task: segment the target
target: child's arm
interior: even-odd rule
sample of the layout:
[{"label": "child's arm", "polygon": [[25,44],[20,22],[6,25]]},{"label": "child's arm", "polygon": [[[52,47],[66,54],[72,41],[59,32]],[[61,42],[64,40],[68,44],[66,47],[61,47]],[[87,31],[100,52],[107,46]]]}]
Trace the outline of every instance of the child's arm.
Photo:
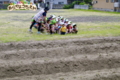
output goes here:
[{"label": "child's arm", "polygon": [[66,34],[68,30],[67,29],[66,27]]}]

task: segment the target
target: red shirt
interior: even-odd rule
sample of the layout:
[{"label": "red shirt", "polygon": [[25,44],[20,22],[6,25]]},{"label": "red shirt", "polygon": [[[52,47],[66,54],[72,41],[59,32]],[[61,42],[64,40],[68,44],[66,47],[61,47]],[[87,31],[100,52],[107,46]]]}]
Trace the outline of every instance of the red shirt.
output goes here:
[{"label": "red shirt", "polygon": [[71,26],[67,27],[68,30],[73,28],[71,27],[73,26]]}]

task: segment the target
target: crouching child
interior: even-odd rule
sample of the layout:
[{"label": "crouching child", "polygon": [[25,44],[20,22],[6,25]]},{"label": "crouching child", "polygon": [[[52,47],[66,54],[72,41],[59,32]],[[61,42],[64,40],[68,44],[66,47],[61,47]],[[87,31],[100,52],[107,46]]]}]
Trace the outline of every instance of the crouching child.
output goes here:
[{"label": "crouching child", "polygon": [[77,34],[78,32],[77,25],[75,23],[73,26],[72,33],[73,33]]},{"label": "crouching child", "polygon": [[49,25],[50,33],[50,34],[54,34],[55,33],[54,30],[54,25],[52,24]]},{"label": "crouching child", "polygon": [[65,35],[67,31],[67,29],[64,23],[62,23],[62,27],[60,29],[60,33],[61,35]]}]

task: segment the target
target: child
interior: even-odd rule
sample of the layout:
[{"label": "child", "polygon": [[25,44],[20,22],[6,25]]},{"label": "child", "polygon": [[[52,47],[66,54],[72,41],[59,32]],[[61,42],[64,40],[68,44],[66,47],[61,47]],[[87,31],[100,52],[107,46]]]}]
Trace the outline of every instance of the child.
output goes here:
[{"label": "child", "polygon": [[49,25],[50,33],[51,34],[55,33],[54,32],[54,25],[52,24]]},{"label": "child", "polygon": [[48,17],[48,20],[52,20],[53,15],[50,15],[50,17]]},{"label": "child", "polygon": [[44,23],[43,25],[44,22],[42,20],[41,25],[41,26],[40,30],[43,34],[45,30],[46,29]]},{"label": "child", "polygon": [[57,34],[59,30],[58,26],[58,22],[57,21],[54,25],[55,34],[56,32]]},{"label": "child", "polygon": [[77,35],[78,30],[77,29],[77,25],[75,24],[74,23],[72,33],[76,33]]},{"label": "child", "polygon": [[48,34],[50,31],[49,27],[50,23],[50,20],[47,20],[47,24],[46,22],[45,27]]},{"label": "child", "polygon": [[70,21],[67,26],[67,33],[71,33],[72,31],[72,26]]},{"label": "child", "polygon": [[62,23],[62,27],[60,29],[60,33],[61,35],[65,35],[67,30],[66,25],[65,27],[64,23]]},{"label": "child", "polygon": [[34,25],[34,28],[38,29],[38,24],[36,22]]},{"label": "child", "polygon": [[53,16],[50,24],[55,24],[56,22],[56,16],[54,14]]},{"label": "child", "polygon": [[65,21],[65,25],[67,28],[68,23],[68,19],[66,19]]}]

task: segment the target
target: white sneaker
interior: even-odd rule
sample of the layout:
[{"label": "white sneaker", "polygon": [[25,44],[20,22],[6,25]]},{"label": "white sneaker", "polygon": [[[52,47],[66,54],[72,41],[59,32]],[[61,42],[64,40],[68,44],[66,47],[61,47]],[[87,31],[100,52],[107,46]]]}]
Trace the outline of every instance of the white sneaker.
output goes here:
[{"label": "white sneaker", "polygon": [[32,33],[32,29],[27,30]]},{"label": "white sneaker", "polygon": [[47,36],[49,33],[46,33]]},{"label": "white sneaker", "polygon": [[41,34],[40,30],[39,32],[38,30],[37,34]]}]

